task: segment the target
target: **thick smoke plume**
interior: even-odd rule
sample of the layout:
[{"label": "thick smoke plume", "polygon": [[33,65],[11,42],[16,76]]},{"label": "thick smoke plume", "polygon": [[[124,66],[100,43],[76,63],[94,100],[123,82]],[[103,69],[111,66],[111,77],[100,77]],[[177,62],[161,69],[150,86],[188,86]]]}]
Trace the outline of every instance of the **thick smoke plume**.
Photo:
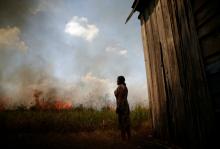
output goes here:
[{"label": "thick smoke plume", "polygon": [[[0,110],[5,109],[13,109],[23,106],[27,108],[37,107],[46,108],[55,107],[59,109],[63,107],[65,108],[76,107],[81,105],[100,109],[104,106],[115,106],[114,90],[117,86],[116,79],[118,75],[125,75],[129,91],[128,99],[131,107],[137,104],[147,105],[146,85],[145,81],[136,80],[143,72],[138,72],[138,68],[136,62],[139,57],[131,52],[130,48],[134,51],[139,48],[134,46],[133,34],[130,30],[124,31],[124,23],[120,22],[126,17],[127,13],[123,11],[124,16],[117,16],[121,14],[125,3],[121,3],[119,8],[112,11],[111,7],[107,12],[105,2],[101,2],[99,11],[96,7],[100,0],[88,1],[92,5],[85,3],[92,8],[94,4],[94,9],[85,14],[81,14],[82,10],[77,11],[76,2],[71,0],[62,1],[58,0],[0,0],[0,97]],[[69,22],[73,24],[66,30],[65,30]],[[93,12],[94,16],[89,15]],[[124,33],[116,33],[120,31]],[[88,38],[92,35],[93,38]],[[118,4],[120,2],[114,1]],[[97,15],[103,15],[102,17]]]}]

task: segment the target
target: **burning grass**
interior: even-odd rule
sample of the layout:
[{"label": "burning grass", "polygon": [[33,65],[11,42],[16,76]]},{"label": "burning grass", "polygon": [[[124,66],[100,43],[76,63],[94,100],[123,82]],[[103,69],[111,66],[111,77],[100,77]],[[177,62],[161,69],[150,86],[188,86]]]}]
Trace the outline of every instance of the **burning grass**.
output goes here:
[{"label": "burning grass", "polygon": [[[6,132],[38,132],[36,133],[43,132],[74,132],[89,131],[89,132],[97,130],[117,130],[117,118],[114,110],[110,108],[106,107],[101,110],[98,110],[90,108],[78,107],[79,108],[74,108],[63,110],[36,110],[38,109],[30,110],[26,110],[21,108],[16,110],[5,110],[0,112],[0,126],[1,132],[5,131]],[[138,106],[131,111],[131,119],[132,129],[138,129],[144,122],[148,121],[149,113],[147,109]]]}]

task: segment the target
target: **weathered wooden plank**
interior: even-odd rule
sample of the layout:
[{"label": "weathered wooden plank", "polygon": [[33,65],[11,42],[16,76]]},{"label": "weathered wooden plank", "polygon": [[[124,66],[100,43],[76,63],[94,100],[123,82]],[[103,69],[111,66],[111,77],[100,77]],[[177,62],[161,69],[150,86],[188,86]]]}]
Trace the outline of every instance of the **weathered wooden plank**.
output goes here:
[{"label": "weathered wooden plank", "polygon": [[214,53],[216,54],[206,57],[204,61],[205,63],[205,67],[206,67],[211,64],[216,63],[214,62],[220,61],[220,53]]},{"label": "weathered wooden plank", "polygon": [[156,134],[161,134],[159,133],[164,132],[164,135],[167,128],[161,120],[165,118],[163,117],[167,114],[163,112],[164,108],[160,108],[165,105],[162,101],[165,101],[165,94],[164,87],[160,87],[163,86],[163,76],[161,79],[161,76],[163,72],[160,68],[161,66],[161,62],[158,62],[158,56],[160,56],[160,45],[159,45],[155,43],[159,43],[159,38],[154,36],[157,36],[158,34],[156,21],[154,17],[150,17],[149,21],[146,22],[146,30],[148,42],[149,54],[149,62],[151,66],[152,72],[152,91],[153,96],[152,101],[152,110],[154,114],[154,127],[156,131]]},{"label": "weathered wooden plank", "polygon": [[[180,7],[179,13],[183,12],[183,8],[185,8],[184,11],[185,11],[183,16],[185,16],[180,19],[182,20],[180,24],[184,24],[184,26],[178,26],[187,29],[189,29],[189,32],[184,32],[181,33],[182,39],[183,39],[182,43],[185,51],[185,56],[188,57],[189,62],[190,66],[186,66],[192,69],[188,69],[187,76],[187,80],[190,82],[187,82],[188,86],[189,86],[188,95],[192,97],[188,98],[192,101],[191,104],[192,110],[193,108],[193,113],[197,113],[195,118],[195,116],[192,118],[195,120],[196,124],[194,125],[197,130],[196,134],[200,140],[200,141],[203,140],[200,145],[204,143],[204,145],[209,138],[208,136],[212,137],[211,136],[211,129],[208,130],[207,128],[211,128],[213,123],[213,117],[208,115],[208,114],[212,115],[211,104],[211,100],[209,100],[209,97],[207,93],[206,84],[204,74],[204,67],[200,53],[199,44],[197,37],[196,31],[194,23],[193,18],[192,13],[190,13],[190,5],[189,1],[185,0],[181,0],[182,6],[183,7]],[[187,38],[186,42],[183,38]],[[182,36],[185,33],[186,33],[185,36]]]},{"label": "weathered wooden plank", "polygon": [[[159,121],[158,114],[159,116],[158,104],[159,106],[158,101],[158,95],[156,91],[157,91],[156,88],[155,78],[156,70],[155,72],[154,58],[153,53],[154,47],[151,25],[149,20],[147,21],[146,22],[146,37],[148,45],[149,52],[148,50],[149,56],[149,63],[151,70],[151,88],[152,92],[151,93],[152,97],[151,101],[152,99],[152,114],[154,123],[153,124],[154,130],[157,130]],[[148,12],[146,10],[145,15],[146,16],[148,16]]]},{"label": "weathered wooden plank", "polygon": [[[218,93],[220,86],[219,82],[217,78],[220,78],[219,70],[220,54],[220,28],[219,30],[220,22],[220,9],[219,11],[220,1],[218,0],[211,0],[206,3],[207,4],[201,8],[195,15],[197,25],[197,29],[199,37],[205,65],[206,71],[207,80],[208,80],[209,91],[211,95],[213,103],[215,109],[220,109],[220,105],[219,105],[217,100],[220,100],[220,97]],[[219,116],[217,112],[215,115],[217,121],[219,122],[218,118]],[[217,74],[217,77],[212,74]],[[196,2],[199,3],[199,1]]]},{"label": "weathered wooden plank", "polygon": [[198,33],[199,39],[205,38],[204,37],[209,35],[217,31],[219,31],[220,21],[220,14],[216,15],[214,16],[216,17],[214,17],[202,26],[201,27],[197,29],[198,31]]},{"label": "weathered wooden plank", "polygon": [[220,52],[220,32],[218,33],[219,32],[211,34],[209,34],[211,35],[206,37],[208,38],[204,38],[200,40],[202,50],[203,54],[204,59],[205,58],[215,54],[219,52]]},{"label": "weathered wooden plank", "polygon": [[[192,112],[191,102],[187,94],[189,94],[188,91],[187,86],[190,85],[186,82],[187,76],[187,71],[191,71],[190,70],[187,66],[191,64],[184,52],[183,41],[183,37],[181,36],[182,32],[187,32],[181,30],[183,29],[179,26],[184,24],[181,21],[182,19],[178,17],[183,16],[178,13],[180,7],[177,2],[172,0],[170,1],[168,0],[166,4],[164,5],[168,5],[170,17],[170,23],[168,22],[172,27],[175,49],[177,61],[179,63],[175,64],[178,66],[179,70],[179,78],[181,89],[180,87],[176,87],[181,93],[182,97],[177,95],[175,100],[179,100],[178,101],[177,107],[182,108],[180,107],[184,108],[184,113],[182,116],[182,120],[184,120],[183,124],[183,134],[176,134],[177,142],[184,144],[183,142],[185,141],[191,143],[192,143],[193,138],[195,138],[194,133],[191,133],[194,131],[193,121],[193,117],[191,116]],[[185,135],[185,139],[181,138]],[[179,126],[177,129],[181,129]],[[181,104],[181,100],[183,100],[182,102]],[[177,121],[181,121],[179,120],[177,119]],[[187,120],[187,124],[185,123]],[[179,141],[182,140],[182,142]]]},{"label": "weathered wooden plank", "polygon": [[[156,60],[157,58],[155,56],[155,48],[153,32],[153,27],[151,23],[151,21],[149,21],[146,25],[147,25],[148,29],[148,31],[146,32],[151,33],[146,35],[148,35],[147,38],[150,39],[149,42],[149,46],[151,50],[149,52],[150,59],[153,70],[152,81],[153,92],[154,96],[153,96],[152,100],[154,100],[154,105],[153,105],[156,117],[155,126],[155,127],[157,131],[155,131],[156,135],[158,135],[158,131],[159,133],[161,128],[160,125],[161,125],[160,122],[160,94],[158,94],[158,87],[157,76],[158,74],[157,69],[157,65],[158,65]],[[150,20],[151,20],[152,17],[150,17]]]},{"label": "weathered wooden plank", "polygon": [[153,117],[152,108],[153,104],[151,103],[153,103],[152,98],[153,100],[152,91],[152,76],[150,59],[149,54],[148,41],[147,37],[146,26],[145,22],[146,22],[144,15],[142,15],[140,19],[141,21],[141,31],[142,35],[143,49],[145,62],[146,72],[148,88],[148,95],[149,103],[150,117],[152,124],[153,127],[155,122],[155,121]]},{"label": "weathered wooden plank", "polygon": [[220,73],[220,72],[216,72],[218,73],[215,73],[211,75],[209,75],[210,79],[209,78],[209,83],[211,90],[212,97],[213,96],[217,96],[215,95],[220,93],[219,87],[220,79],[219,77]]},{"label": "weathered wooden plank", "polygon": [[210,1],[205,5],[204,5],[203,9],[196,14],[195,13],[195,18],[196,24],[198,28],[210,20],[216,15],[220,14],[220,10],[218,8],[220,5],[220,1],[210,0],[212,1]]},{"label": "weathered wooden plank", "polygon": [[205,7],[208,2],[208,0],[191,0],[192,7],[193,9],[193,13],[195,14],[199,12]]},{"label": "weathered wooden plank", "polygon": [[[219,63],[213,64],[210,67],[208,71],[208,82],[210,89],[211,96],[213,100],[213,102],[215,106],[215,111],[219,111],[218,109],[220,109],[220,91],[219,89],[220,79],[219,75],[220,77],[220,67]],[[217,118],[220,116],[220,113],[218,112],[216,114]],[[220,122],[220,119],[217,119],[216,120]]]},{"label": "weathered wooden plank", "polygon": [[[196,37],[195,27],[191,23],[193,19],[190,8],[186,7],[190,4],[185,1],[181,1],[169,0],[167,2],[161,1],[163,3],[168,4],[169,12],[170,16],[172,30],[173,32],[176,50],[176,55],[178,64],[180,71],[180,80],[183,91],[183,95],[185,110],[187,116],[188,123],[186,124],[188,128],[188,133],[184,134],[188,136],[189,140],[192,144],[195,138],[201,138],[205,136],[197,135],[202,131],[200,126],[200,122],[201,118],[193,117],[194,113],[198,113],[195,115],[199,115],[201,108],[205,101],[202,93],[204,90],[204,96],[207,96],[207,92],[204,86],[200,91],[195,91],[200,85],[200,81],[205,84],[204,81],[203,63],[202,62],[199,49],[198,39],[193,38],[191,37]],[[201,117],[206,116],[202,112]],[[190,131],[195,133],[190,135]],[[204,102],[197,101],[202,99]],[[181,97],[176,99],[181,100]],[[176,104],[180,105],[179,102]],[[197,104],[197,102],[202,104]],[[179,107],[181,106],[176,106]],[[178,135],[180,138],[179,134]]]},{"label": "weathered wooden plank", "polygon": [[[180,85],[179,78],[179,73],[176,56],[174,43],[172,31],[170,21],[170,17],[169,15],[167,6],[165,1],[159,1],[157,6],[156,9],[157,14],[158,28],[160,36],[160,40],[162,49],[164,66],[165,81],[165,85],[167,97],[166,101],[167,107],[167,117],[169,132],[170,137],[174,140],[176,138],[177,134],[184,134],[184,129],[183,120],[184,122],[183,113],[183,108],[179,107],[178,109],[176,105],[180,105],[178,104],[183,101],[182,96],[179,89],[178,91],[178,89]],[[182,128],[180,129],[177,128]]]},{"label": "weathered wooden plank", "polygon": [[[165,70],[164,71],[163,56],[162,49],[160,41],[158,26],[157,17],[156,11],[152,11],[154,12],[151,14],[150,22],[151,22],[153,36],[154,48],[154,63],[156,71],[156,77],[157,91],[159,103],[159,107],[160,113],[159,117],[161,122],[159,128],[160,126],[160,133],[164,134],[164,135],[160,137],[165,138],[167,138],[166,134],[168,134],[168,131],[167,126],[168,128],[167,121],[167,109],[166,111],[167,106],[166,102],[167,96],[166,98],[165,83],[165,78],[164,74]],[[156,6],[157,5],[159,3],[155,3]]]},{"label": "weathered wooden plank", "polygon": [[179,138],[184,138],[184,134],[186,131],[184,123],[185,120],[184,115],[184,106],[179,106],[177,105],[182,105],[184,104],[183,99],[182,90],[178,88],[181,86],[179,75],[178,61],[177,60],[175,47],[174,40],[174,36],[172,30],[172,25],[170,21],[171,18],[168,9],[167,1],[166,0],[158,2],[161,6],[161,10],[158,10],[158,17],[159,17],[158,21],[162,20],[158,27],[160,29],[161,43],[163,45],[164,60],[167,80],[166,82],[168,98],[168,111],[170,119],[169,122],[170,127],[174,130],[170,130],[170,134],[174,141],[177,137],[180,141],[181,139]]}]

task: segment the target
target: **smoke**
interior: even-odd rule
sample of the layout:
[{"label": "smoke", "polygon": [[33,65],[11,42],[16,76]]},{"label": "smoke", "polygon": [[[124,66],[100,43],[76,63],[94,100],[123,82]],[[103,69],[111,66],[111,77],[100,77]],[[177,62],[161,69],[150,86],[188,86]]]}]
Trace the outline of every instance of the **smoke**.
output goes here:
[{"label": "smoke", "polygon": [[[0,16],[1,20],[0,25],[0,110],[4,107],[12,109],[22,105],[28,108],[38,104],[38,100],[43,103],[53,103],[60,101],[71,103],[73,107],[81,105],[88,107],[100,108],[104,106],[115,106],[115,98],[113,93],[117,86],[116,79],[118,75],[124,75],[127,82],[129,93],[128,99],[131,107],[138,104],[147,105],[146,84],[141,74],[145,75],[143,56],[139,57],[135,52],[140,47],[132,46],[137,44],[133,35],[139,36],[138,32],[132,33],[130,29],[124,30],[124,23],[120,22],[127,16],[127,12],[122,10],[127,8],[129,12],[130,5],[125,7],[123,2],[116,1],[111,7],[118,7],[118,10],[105,10],[110,8],[105,6],[107,3],[99,1],[89,1],[87,5],[92,7],[87,8],[84,2],[83,8],[83,12],[78,5],[82,5],[80,1],[64,0],[66,1],[54,0],[0,0]],[[71,36],[65,30],[69,22],[75,23],[69,29]],[[97,10],[97,2],[100,6],[100,10]],[[75,30],[76,25],[81,31]],[[89,8],[94,9],[87,12]],[[95,17],[91,15],[94,13]]]}]

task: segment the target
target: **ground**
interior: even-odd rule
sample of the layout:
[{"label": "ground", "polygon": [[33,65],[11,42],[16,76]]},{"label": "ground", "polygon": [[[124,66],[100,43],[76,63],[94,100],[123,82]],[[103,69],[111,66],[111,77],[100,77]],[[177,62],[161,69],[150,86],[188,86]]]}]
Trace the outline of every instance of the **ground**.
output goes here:
[{"label": "ground", "polygon": [[13,148],[17,147],[22,148],[34,148],[43,149],[41,148],[62,149],[60,148],[67,149],[71,148],[74,149],[119,149],[123,148],[130,149],[169,149],[173,148],[175,149],[179,148],[169,144],[158,140],[153,138],[149,132],[145,131],[140,132],[132,131],[132,137],[130,141],[124,141],[120,140],[119,132],[112,130],[106,131],[97,131],[89,132],[67,133],[59,133],[55,132],[45,133],[16,133],[4,135],[2,139],[1,146],[8,148]]},{"label": "ground", "polygon": [[128,141],[122,141],[120,137],[120,132],[117,127],[117,117],[114,110],[109,109],[97,110],[84,108],[58,111],[56,110],[8,110],[0,112],[0,147],[5,148],[32,148],[41,149],[45,148],[54,149],[99,149],[119,149],[123,148],[130,149],[160,149],[177,148],[169,143],[160,141],[154,138],[152,134],[149,118],[149,113],[148,109],[137,107],[131,111],[130,118],[131,116],[131,122],[132,138]]}]

